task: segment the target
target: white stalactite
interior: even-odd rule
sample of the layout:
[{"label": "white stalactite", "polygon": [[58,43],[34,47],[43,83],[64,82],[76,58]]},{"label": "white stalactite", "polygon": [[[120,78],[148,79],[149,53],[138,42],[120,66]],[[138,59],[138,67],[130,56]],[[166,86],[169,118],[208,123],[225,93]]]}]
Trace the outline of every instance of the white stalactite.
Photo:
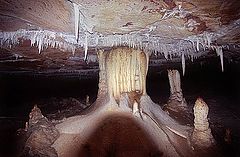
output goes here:
[{"label": "white stalactite", "polygon": [[224,71],[224,67],[223,54],[222,46],[216,46],[214,47],[218,56],[220,56],[221,65],[222,71],[223,72]]},{"label": "white stalactite", "polygon": [[211,45],[211,39],[212,41],[211,36],[211,35],[207,33],[205,33],[206,38],[207,40],[207,44],[209,48]]},{"label": "white stalactite", "polygon": [[42,48],[42,38],[39,38],[38,45],[38,52],[40,55]]},{"label": "white stalactite", "polygon": [[224,67],[223,56],[223,52],[221,48],[220,58],[221,64],[222,72],[224,72]]},{"label": "white stalactite", "polygon": [[73,3],[74,9],[74,15],[75,29],[75,36],[76,40],[78,40],[79,34],[78,35],[79,31],[79,8],[77,4]]},{"label": "white stalactite", "polygon": [[181,58],[182,62],[182,66],[183,76],[185,75],[185,57],[183,52],[182,55],[182,60]]},{"label": "white stalactite", "polygon": [[88,50],[88,35],[89,34],[85,33],[85,38],[84,51],[84,60],[88,59],[87,58]]},{"label": "white stalactite", "polygon": [[[75,19],[75,35],[66,33],[47,31],[49,30],[20,30],[13,32],[0,32],[0,46],[13,46],[19,43],[19,39],[31,40],[31,45],[38,47],[39,54],[43,49],[50,47],[53,48],[58,48],[65,51],[69,51],[74,53],[76,48],[80,47],[84,48],[84,58],[86,61],[88,47],[104,47],[123,46],[127,46],[140,49],[146,51],[150,51],[156,54],[156,55],[161,54],[167,59],[174,59],[178,57],[181,59],[180,57],[197,58],[205,54],[202,53],[200,43],[202,46],[203,50],[210,45],[211,47],[211,41],[216,39],[216,36],[213,34],[205,32],[201,34],[197,35],[191,36],[183,40],[180,40],[175,43],[166,43],[162,37],[157,36],[153,36],[149,33],[143,34],[140,32],[132,32],[128,34],[114,34],[104,35],[97,33],[92,33],[88,31],[86,18],[81,11],[81,6],[77,4],[74,4],[74,9],[76,14]],[[185,56],[181,56],[183,52]],[[221,60],[224,58],[220,56]]]},{"label": "white stalactite", "polygon": [[197,51],[201,50],[199,48],[199,39],[197,37]]}]

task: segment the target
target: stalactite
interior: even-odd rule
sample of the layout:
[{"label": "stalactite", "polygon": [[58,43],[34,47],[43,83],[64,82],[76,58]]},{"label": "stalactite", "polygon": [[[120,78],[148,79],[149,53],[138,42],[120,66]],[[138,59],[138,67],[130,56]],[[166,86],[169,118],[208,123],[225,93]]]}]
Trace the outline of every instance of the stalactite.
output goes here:
[{"label": "stalactite", "polygon": [[78,40],[79,34],[78,35],[79,31],[79,9],[77,4],[73,3],[74,9],[74,15],[75,29],[75,36],[76,40]]},{"label": "stalactite", "polygon": [[214,46],[215,49],[217,54],[220,58],[221,65],[222,73],[224,70],[224,66],[223,57],[223,53],[222,46]]},{"label": "stalactite", "polygon": [[182,59],[181,57],[182,65],[183,77],[185,74],[185,57],[183,52],[182,55]]},{"label": "stalactite", "polygon": [[85,38],[84,51],[84,60],[88,59],[87,58],[88,48],[88,35],[89,34],[85,33]]},{"label": "stalactite", "polygon": [[207,33],[206,34],[207,44],[209,48],[211,45],[211,35]]},{"label": "stalactite", "polygon": [[[183,58],[182,53],[184,53],[185,57],[191,55],[191,58],[197,58],[203,54],[201,50],[201,44],[204,50],[209,49],[212,41],[216,39],[216,35],[212,33],[205,32],[201,34],[192,36],[169,44],[163,42],[165,38],[153,36],[148,32],[145,34],[140,34],[140,32],[132,32],[128,34],[112,34],[104,35],[97,33],[91,33],[92,26],[87,23],[88,22],[86,18],[81,11],[82,6],[78,4],[74,4],[74,15],[77,14],[75,17],[75,35],[65,33],[48,31],[49,30],[20,30],[13,32],[0,32],[0,46],[13,46],[19,43],[19,39],[27,39],[31,40],[31,45],[38,47],[38,51],[40,52],[44,49],[50,47],[54,48],[58,48],[65,51],[70,51],[74,54],[76,48],[80,47],[84,48],[84,59],[87,60],[87,53],[88,47],[107,47],[122,46],[126,46],[134,48],[138,48],[145,51],[150,51],[156,54],[163,54],[166,59],[171,59],[179,57]],[[220,56],[221,61],[224,58]],[[76,41],[76,37],[78,38]]]},{"label": "stalactite", "polygon": [[163,51],[165,59],[168,59],[168,52],[165,45],[163,45],[164,47],[163,46]]},{"label": "stalactite", "polygon": [[40,39],[38,43],[38,52],[40,55],[42,48],[42,40]]},{"label": "stalactite", "polygon": [[58,48],[65,51],[75,51],[76,45],[75,46],[76,43],[73,39],[72,41],[73,36],[72,36],[65,34],[55,32],[44,30],[17,30],[19,31],[11,32],[0,32],[0,38],[1,44],[0,46],[6,46],[19,44],[19,41],[22,40],[30,40],[31,44],[31,46],[36,46],[38,49],[39,54],[43,49],[48,47],[49,46],[53,48]]},{"label": "stalactite", "polygon": [[199,48],[199,39],[197,37],[197,51],[201,50]]}]

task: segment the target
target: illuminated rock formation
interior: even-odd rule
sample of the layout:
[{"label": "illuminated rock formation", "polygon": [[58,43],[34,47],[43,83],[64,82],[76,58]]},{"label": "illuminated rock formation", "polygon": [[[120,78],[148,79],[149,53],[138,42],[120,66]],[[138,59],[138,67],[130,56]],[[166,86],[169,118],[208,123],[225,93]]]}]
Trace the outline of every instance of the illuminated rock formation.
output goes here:
[{"label": "illuminated rock formation", "polygon": [[[188,143],[188,131],[190,128],[179,124],[175,121],[156,104],[152,102],[152,101],[146,92],[146,78],[148,67],[148,54],[140,50],[123,47],[115,48],[109,52],[100,50],[98,53],[99,61],[99,84],[98,97],[95,103],[91,107],[84,111],[81,115],[68,118],[56,126],[60,133],[60,137],[56,141],[53,146],[61,157],[69,156],[70,151],[72,156],[75,156],[77,151],[81,148],[82,143],[86,143],[91,135],[106,118],[115,115],[126,116],[130,118],[144,130],[160,152],[163,152],[163,156],[191,156],[192,152]],[[73,137],[76,142],[72,143]],[[179,142],[180,139],[181,145]]]},{"label": "illuminated rock formation", "polygon": [[108,91],[111,98],[112,96],[117,100],[119,100],[120,96],[121,93],[128,92],[132,92],[134,91],[139,93],[140,94],[146,94],[146,90],[145,87],[147,67],[146,57],[145,53],[138,50],[124,48],[120,48],[114,50],[109,53],[106,59],[106,64],[108,72],[107,76],[108,78]]},{"label": "illuminated rock formation", "polygon": [[181,110],[185,110],[187,106],[187,104],[182,92],[181,86],[181,82],[180,75],[178,71],[179,70],[168,70],[168,75],[170,87],[170,95],[169,100],[166,106],[166,108],[174,111],[178,111],[179,109]]},{"label": "illuminated rock formation", "polygon": [[208,147],[213,146],[214,142],[214,139],[212,135],[211,130],[209,126],[208,117],[207,118],[209,109],[207,105],[203,100],[204,99],[198,98],[195,103],[194,110],[194,130],[192,135],[192,139],[193,143],[196,147]]}]

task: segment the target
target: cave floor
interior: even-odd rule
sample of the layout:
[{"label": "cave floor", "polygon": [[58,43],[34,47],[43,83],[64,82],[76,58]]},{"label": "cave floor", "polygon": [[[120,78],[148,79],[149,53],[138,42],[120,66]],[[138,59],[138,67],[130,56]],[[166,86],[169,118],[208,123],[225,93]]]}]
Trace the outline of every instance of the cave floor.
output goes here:
[{"label": "cave floor", "polygon": [[[205,100],[208,104],[210,109],[209,120],[213,135],[216,140],[219,147],[222,151],[223,156],[229,156],[236,157],[240,155],[240,118],[238,110],[239,108],[230,103],[227,103],[224,97],[215,96],[211,96],[211,98],[205,98]],[[0,117],[0,156],[9,157],[16,155],[17,150],[21,149],[19,138],[20,135],[17,134],[17,130],[20,128],[24,128],[25,123],[28,119],[25,112],[20,115],[4,116]],[[45,103],[38,106],[43,109],[43,113],[50,119],[61,119],[64,117],[69,117],[80,113],[82,107],[76,106],[76,102],[71,104],[66,107],[66,102],[72,102],[73,98],[69,99],[65,98],[64,99],[58,98],[53,98],[48,100],[48,102],[40,101],[39,103]],[[188,103],[189,115],[187,116],[180,113],[171,112],[168,114],[181,123],[187,125],[192,126],[193,117],[192,110],[194,103],[196,95],[185,95],[186,99]],[[119,124],[120,125],[114,124],[114,126],[108,125],[107,130],[111,130],[109,132],[109,136],[117,134],[113,132],[119,130],[115,128],[125,128],[125,131],[132,130],[127,139],[133,135],[135,135],[133,131],[139,130],[139,128],[126,119],[122,121],[117,120],[119,118],[114,116],[112,120],[107,120],[106,123],[111,123],[116,120]],[[131,145],[131,142],[126,140],[120,141],[125,136],[119,132],[119,138],[113,137],[109,137],[105,134],[99,128],[97,135],[104,134],[102,141],[107,140],[113,140],[114,144],[107,147],[113,147],[113,151],[115,145],[121,145],[121,141],[125,144]],[[139,137],[144,137],[142,143],[150,143],[148,139],[141,132],[137,133],[141,136]],[[138,145],[140,139],[136,139],[135,145],[132,145],[132,147],[142,149],[141,145]],[[226,129],[230,129],[230,138],[225,139]],[[48,112],[45,105],[50,105],[48,104],[52,104],[51,110],[52,111]],[[98,145],[107,146],[103,143],[101,143],[100,136],[97,141]],[[150,149],[145,151],[146,155],[151,153]],[[96,141],[94,143],[93,137],[90,142],[92,146]],[[126,129],[128,122],[131,128]],[[80,103],[84,104],[84,100],[79,100]],[[54,103],[61,104],[60,106],[53,105]],[[157,98],[154,99],[160,102],[162,101]],[[12,110],[17,110],[16,108],[12,108]],[[81,153],[85,153],[88,151],[80,152]],[[160,105],[164,105],[164,103],[160,103]],[[87,145],[85,149],[88,149]],[[155,146],[151,146],[152,149]],[[161,153],[160,151],[155,153]]]}]

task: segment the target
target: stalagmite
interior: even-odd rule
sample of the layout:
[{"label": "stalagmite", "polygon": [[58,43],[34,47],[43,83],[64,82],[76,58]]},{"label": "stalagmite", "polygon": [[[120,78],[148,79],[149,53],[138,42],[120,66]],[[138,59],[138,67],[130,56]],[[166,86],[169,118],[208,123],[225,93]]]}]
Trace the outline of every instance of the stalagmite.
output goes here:
[{"label": "stalagmite", "polygon": [[231,129],[227,128],[225,131],[225,135],[224,139],[225,143],[230,144],[232,143],[232,134],[231,136],[232,132],[231,134]]},{"label": "stalagmite", "polygon": [[178,110],[185,110],[187,106],[187,104],[183,95],[181,87],[181,82],[180,75],[178,71],[179,70],[168,70],[168,75],[170,87],[170,96],[168,102],[166,106],[166,109],[170,109],[170,110],[178,112]]},{"label": "stalagmite", "polygon": [[208,119],[208,113],[209,109],[207,104],[200,98],[198,98],[195,103],[194,108],[194,129],[192,136],[192,141],[194,146],[197,147],[212,147],[215,142],[210,129]]},{"label": "stalagmite", "polygon": [[78,36],[79,30],[79,9],[77,4],[73,3],[74,9],[74,15],[75,29],[75,37],[77,41],[78,39],[79,34]]},{"label": "stalagmite", "polygon": [[23,156],[37,156],[54,157],[58,157],[56,150],[52,147],[52,145],[57,139],[60,136],[58,131],[54,126],[51,121],[50,121],[45,117],[42,114],[40,109],[35,105],[30,114],[29,115],[29,120],[26,124],[25,128],[26,132],[25,139],[26,137],[25,146],[23,152],[24,155],[20,155]]}]

